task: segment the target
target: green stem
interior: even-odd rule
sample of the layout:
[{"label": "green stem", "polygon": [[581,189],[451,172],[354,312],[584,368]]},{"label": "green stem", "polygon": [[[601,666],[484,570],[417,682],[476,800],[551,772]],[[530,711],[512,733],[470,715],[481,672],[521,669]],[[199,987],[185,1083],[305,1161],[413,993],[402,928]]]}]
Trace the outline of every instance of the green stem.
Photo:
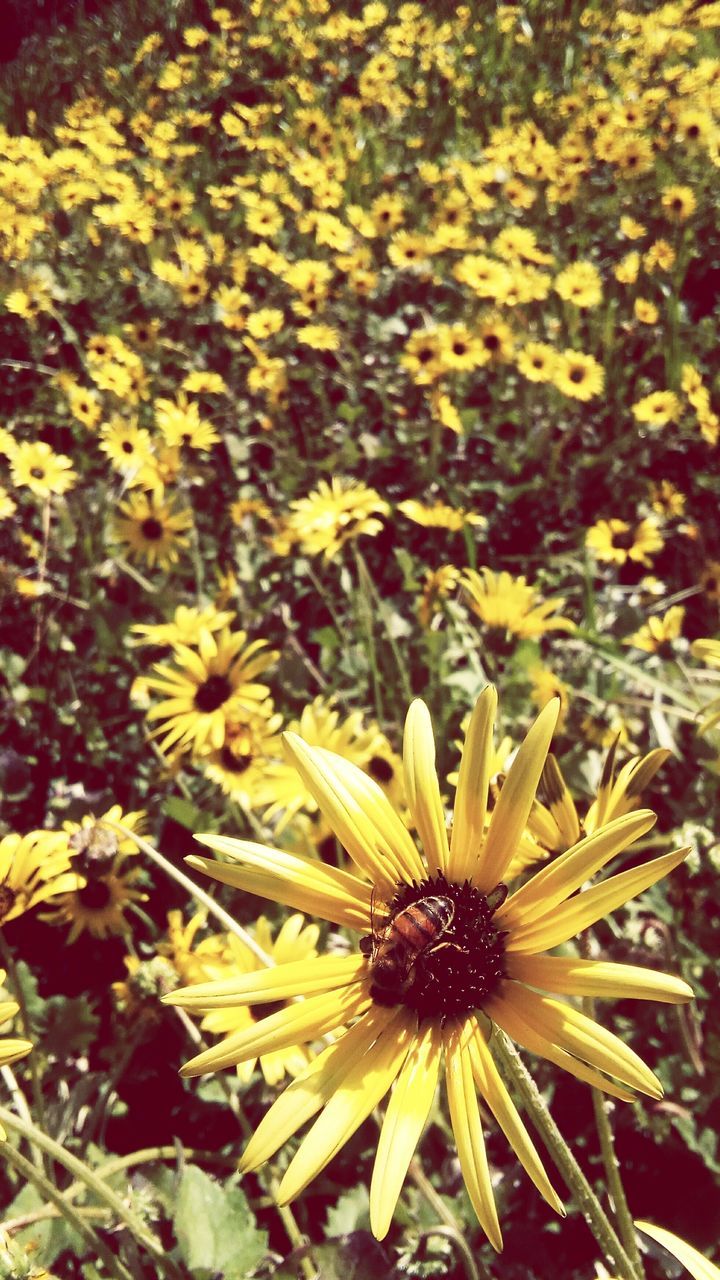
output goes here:
[{"label": "green stem", "polygon": [[[15,1116],[5,1108],[0,1107],[0,1125],[33,1142],[78,1180],[115,1214],[116,1218],[126,1226],[149,1253],[167,1266],[170,1261],[162,1244],[127,1206],[125,1202],[87,1165],[69,1152],[35,1125],[29,1125]],[[33,1173],[38,1176],[37,1171],[33,1169]]]},{"label": "green stem", "polygon": [[403,656],[390,626],[390,612],[385,601],[381,597],[368,569],[365,560],[357,549],[355,553],[358,572],[368,596],[373,598],[384,627],[395,659],[404,696],[407,704],[412,701],[413,695],[409,677],[407,660]]},{"label": "green stem", "polygon": [[[0,1072],[9,1092],[16,1111],[27,1123],[32,1124],[32,1116],[24,1094],[20,1088],[14,1073],[9,1065],[3,1065]],[[34,1164],[43,1175],[45,1171],[43,1153],[37,1148],[31,1145],[30,1149]]]},{"label": "green stem", "polygon": [[466,1273],[470,1280],[490,1280],[489,1274],[479,1258],[473,1256],[465,1240],[460,1227],[452,1212],[426,1175],[419,1160],[415,1157],[411,1162],[408,1170],[410,1177],[444,1226],[432,1228],[424,1232],[423,1235],[446,1234],[450,1237],[462,1256]]},{"label": "green stem", "polygon": [[373,622],[372,599],[369,591],[367,570],[357,551],[355,555],[359,589],[356,604],[356,610],[361,627],[365,633],[367,648],[367,655],[372,679],[376,719],[381,723],[384,718],[380,673],[377,660],[373,630]]},{"label": "green stem", "polygon": [[85,1219],[78,1209],[66,1202],[63,1194],[28,1160],[6,1142],[1,1142],[0,1148],[3,1158],[19,1172],[29,1183],[33,1184],[45,1200],[49,1201],[69,1224],[83,1238],[94,1255],[102,1259],[109,1274],[120,1280],[133,1280],[130,1273]]},{"label": "green stem", "polygon": [[273,966],[274,962],[247,931],[233,919],[231,915],[204,890],[193,882],[184,872],[177,868],[144,839],[124,826],[106,820],[104,824],[125,837],[132,839],[147,856],[171,878],[179,884],[199,902],[218,920],[227,931],[237,936],[250,951],[266,966]]},{"label": "green stem", "polygon": [[499,1029],[495,1027],[492,1041],[493,1047],[522,1099],[536,1127],[562,1175],[591,1231],[607,1259],[623,1280],[638,1280],[636,1271],[590,1184],[568,1147],[552,1117],[534,1081],[522,1062],[515,1047]]}]

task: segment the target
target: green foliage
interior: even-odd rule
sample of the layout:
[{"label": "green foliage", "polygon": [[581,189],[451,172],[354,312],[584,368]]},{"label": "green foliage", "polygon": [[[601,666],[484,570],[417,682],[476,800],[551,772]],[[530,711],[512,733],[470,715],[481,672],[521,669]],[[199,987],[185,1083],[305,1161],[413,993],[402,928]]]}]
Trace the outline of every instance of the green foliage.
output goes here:
[{"label": "green foliage", "polygon": [[267,1233],[258,1230],[243,1191],[237,1186],[221,1186],[199,1168],[191,1165],[184,1169],[178,1185],[174,1216],[174,1224],[181,1255],[190,1273],[198,1280],[209,1280],[218,1272],[227,1280],[242,1280],[257,1267],[267,1249]]}]

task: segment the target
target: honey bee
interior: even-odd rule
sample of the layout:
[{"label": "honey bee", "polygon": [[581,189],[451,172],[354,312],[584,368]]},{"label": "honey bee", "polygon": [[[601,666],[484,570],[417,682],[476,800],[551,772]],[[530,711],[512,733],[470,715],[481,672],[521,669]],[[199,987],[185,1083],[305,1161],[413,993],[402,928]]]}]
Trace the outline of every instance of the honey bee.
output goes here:
[{"label": "honey bee", "polygon": [[373,981],[372,993],[382,1002],[383,997],[390,1003],[400,998],[413,983],[418,959],[450,944],[441,940],[451,925],[456,911],[454,902],[448,896],[434,895],[410,904],[391,917],[382,927],[376,929],[371,901],[372,933],[360,940],[360,952],[369,957]]}]

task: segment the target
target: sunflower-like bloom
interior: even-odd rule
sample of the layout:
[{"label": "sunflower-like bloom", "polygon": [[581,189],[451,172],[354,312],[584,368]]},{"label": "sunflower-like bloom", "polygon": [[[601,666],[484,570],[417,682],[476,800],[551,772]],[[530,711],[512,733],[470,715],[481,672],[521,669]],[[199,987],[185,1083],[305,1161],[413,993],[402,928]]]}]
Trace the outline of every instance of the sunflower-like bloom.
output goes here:
[{"label": "sunflower-like bloom", "polygon": [[316,489],[305,497],[290,504],[291,510],[275,543],[278,554],[286,554],[296,541],[304,553],[310,555],[323,554],[326,560],[332,559],[347,542],[361,535],[377,535],[382,528],[382,520],[377,517],[389,514],[390,507],[375,490],[356,481],[333,477],[330,483],[321,479]]},{"label": "sunflower-like bloom", "polygon": [[49,832],[37,830],[22,836],[13,832],[0,839],[0,926],[25,913],[37,905],[77,887],[78,877],[71,869],[67,835],[61,832]]},{"label": "sunflower-like bloom", "polygon": [[651,566],[651,556],[663,547],[663,538],[655,522],[647,517],[632,527],[627,521],[617,518],[611,518],[607,520],[601,519],[588,529],[586,535],[586,546],[598,561],[623,565],[629,560],[634,561],[647,567]]},{"label": "sunflower-like bloom", "polygon": [[685,613],[685,607],[676,605],[669,608],[662,616],[656,615],[650,615],[645,623],[635,632],[623,640],[624,644],[629,645],[649,653],[664,653],[671,652],[673,642],[679,638],[681,634]]},{"label": "sunflower-like bloom", "polygon": [[188,508],[176,510],[172,502],[165,502],[161,496],[150,493],[142,492],[132,494],[127,502],[121,502],[118,507],[123,516],[115,519],[113,525],[113,536],[116,541],[125,545],[130,559],[144,559],[150,568],[157,566],[166,571],[179,560],[181,548],[189,544],[185,533],[192,525],[192,515]]},{"label": "sunflower-like bloom", "polygon": [[223,747],[229,725],[242,723],[266,704],[270,691],[267,685],[256,683],[255,678],[277,660],[278,652],[267,650],[267,642],[260,639],[248,644],[246,631],[231,632],[227,627],[216,635],[202,627],[196,648],[181,644],[174,645],[175,667],[156,664],[153,668],[157,675],[146,678],[145,687],[166,696],[148,712],[148,721],[162,721],[152,736],[164,735],[159,745],[164,752],[173,747],[203,755],[208,749],[218,751]]},{"label": "sunflower-like bloom", "polygon": [[[699,639],[693,642],[691,649],[693,657],[705,662],[712,667],[720,667],[720,640],[710,639]],[[700,733],[705,733],[714,728],[720,721],[720,697],[710,702],[705,709],[705,716],[699,727]]]},{"label": "sunflower-like bloom", "polygon": [[489,1239],[498,1250],[502,1242],[484,1145],[477,1090],[497,1119],[533,1182],[555,1210],[563,1209],[496,1066],[492,1051],[492,1031],[498,1027],[524,1046],[616,1098],[631,1100],[636,1089],[658,1099],[662,1087],[647,1066],[623,1041],[557,995],[657,999],[676,1004],[692,997],[691,989],[680,979],[637,967],[547,954],[678,867],[688,850],[677,850],[585,887],[592,876],[652,827],[656,816],[646,809],[620,816],[577,842],[508,897],[504,877],[525,829],[558,714],[557,700],[544,708],[517,752],[488,820],[488,796],[497,696],[489,687],[479,697],[466,734],[450,838],[440,794],[429,711],[420,700],[411,705],[406,722],[404,756],[408,802],[424,856],[382,790],[349,761],[286,735],[287,752],[355,865],[352,872],[248,841],[205,835],[200,841],[234,860],[230,864],[194,856],[190,863],[217,880],[330,921],[360,935],[358,952],[275,966],[218,987],[211,983],[170,995],[169,1000],[199,1011],[304,997],[192,1059],[183,1072],[192,1077],[339,1031],[338,1037],[292,1082],[267,1113],[243,1154],[242,1169],[253,1170],[317,1115],[283,1176],[278,1197],[285,1203],[301,1193],[393,1087],[382,1127],[370,1190],[370,1224],[379,1239],[387,1233],[408,1166],[430,1111],[443,1060],[445,1087],[458,1155],[472,1204]]},{"label": "sunflower-like bloom", "polygon": [[469,569],[462,574],[462,581],[470,607],[486,626],[502,628],[521,638],[536,637],[552,630],[574,631],[576,625],[570,620],[557,615],[564,605],[564,597],[555,597],[544,601],[537,588],[528,584],[524,576],[514,578],[505,571],[497,574],[486,567],[477,572]]}]

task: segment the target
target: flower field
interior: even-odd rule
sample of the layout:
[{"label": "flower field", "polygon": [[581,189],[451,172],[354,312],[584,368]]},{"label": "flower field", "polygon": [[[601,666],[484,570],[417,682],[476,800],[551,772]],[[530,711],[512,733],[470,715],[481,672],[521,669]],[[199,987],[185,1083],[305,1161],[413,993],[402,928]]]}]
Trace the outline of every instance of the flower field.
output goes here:
[{"label": "flower field", "polygon": [[439,1277],[473,1280],[716,1280],[720,1275],[718,780],[720,773],[720,229],[720,3],[488,4],[235,0],[130,0],[76,9],[28,37],[0,72],[0,1189],[0,1275],[19,1280],[236,1280]]}]

